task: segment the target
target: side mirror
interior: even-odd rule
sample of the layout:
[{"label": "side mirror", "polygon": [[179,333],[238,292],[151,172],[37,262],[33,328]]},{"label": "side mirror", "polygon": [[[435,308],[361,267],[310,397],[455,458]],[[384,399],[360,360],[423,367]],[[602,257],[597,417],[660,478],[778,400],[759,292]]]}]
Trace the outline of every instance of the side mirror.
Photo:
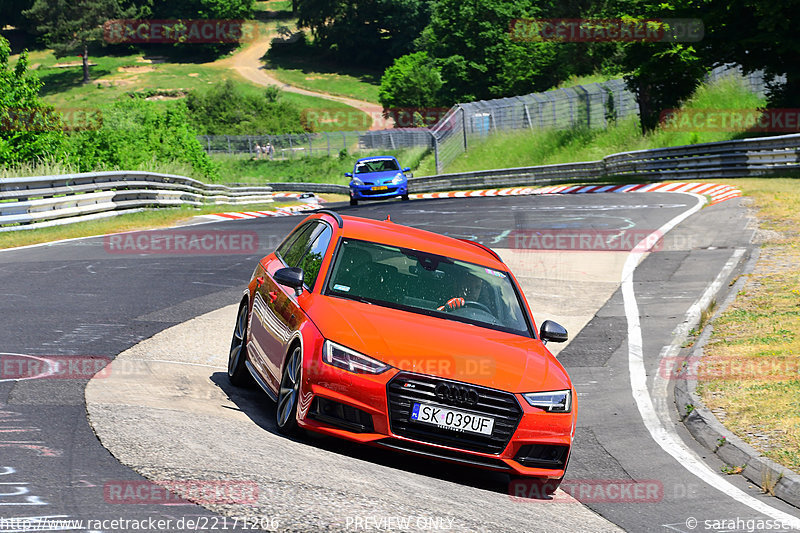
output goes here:
[{"label": "side mirror", "polygon": [[566,342],[568,339],[568,332],[562,325],[550,320],[546,320],[541,325],[539,334],[542,341],[546,343],[548,341],[559,343]]},{"label": "side mirror", "polygon": [[352,178],[353,176],[354,175],[350,172],[346,172],[345,174],[344,172],[345,177],[347,177]]},{"label": "side mirror", "polygon": [[302,269],[298,267],[287,267],[279,269],[275,272],[274,277],[275,281],[280,284],[294,289],[297,296],[298,296],[302,293],[304,281],[304,274]]},{"label": "side mirror", "polygon": [[406,172],[410,172],[410,167],[406,167],[401,170],[405,173]]}]

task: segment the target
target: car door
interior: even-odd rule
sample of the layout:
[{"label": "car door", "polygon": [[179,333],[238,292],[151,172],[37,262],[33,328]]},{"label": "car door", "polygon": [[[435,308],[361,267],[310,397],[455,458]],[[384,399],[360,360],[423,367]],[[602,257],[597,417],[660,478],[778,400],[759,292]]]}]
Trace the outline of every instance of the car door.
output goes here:
[{"label": "car door", "polygon": [[283,344],[282,340],[286,333],[277,317],[275,309],[275,302],[280,289],[273,277],[275,271],[286,266],[282,258],[297,253],[290,251],[297,247],[301,248],[307,245],[307,236],[314,228],[315,224],[309,223],[301,226],[291,233],[278,248],[275,253],[262,259],[258,269],[257,285],[254,293],[250,327],[251,339],[249,350],[251,362],[270,388],[276,393],[279,386],[279,370],[273,362]]},{"label": "car door", "polygon": [[301,267],[304,271],[306,290],[313,290],[324,255],[331,241],[332,229],[328,224],[322,221],[313,221],[298,229],[298,236],[291,241],[287,241],[288,245],[276,253],[276,258],[266,265],[266,274],[263,284],[256,289],[256,299],[264,303],[262,323],[264,331],[264,369],[269,375],[270,385],[277,389],[279,383],[282,362],[288,350],[288,344],[294,332],[298,330],[305,317],[292,288],[278,284],[274,279],[274,274],[278,269],[286,267]]}]

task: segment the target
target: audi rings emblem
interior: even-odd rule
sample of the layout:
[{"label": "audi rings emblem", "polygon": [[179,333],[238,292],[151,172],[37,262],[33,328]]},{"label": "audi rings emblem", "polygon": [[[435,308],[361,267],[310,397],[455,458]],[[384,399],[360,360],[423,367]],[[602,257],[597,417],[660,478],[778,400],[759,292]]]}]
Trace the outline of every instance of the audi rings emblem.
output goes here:
[{"label": "audi rings emblem", "polygon": [[449,403],[468,406],[473,406],[477,405],[479,398],[478,392],[474,389],[470,387],[455,384],[439,383],[435,388],[435,395],[440,400]]}]

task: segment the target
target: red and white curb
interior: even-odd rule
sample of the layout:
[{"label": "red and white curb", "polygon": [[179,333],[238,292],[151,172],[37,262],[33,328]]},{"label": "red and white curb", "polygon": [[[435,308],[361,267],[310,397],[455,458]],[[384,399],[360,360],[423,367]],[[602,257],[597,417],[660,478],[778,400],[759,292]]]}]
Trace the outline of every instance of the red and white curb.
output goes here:
[{"label": "red and white curb", "polygon": [[660,183],[617,185],[596,185],[592,186],[580,185],[564,185],[535,188],[512,188],[463,191],[436,193],[410,194],[410,198],[419,199],[507,196],[539,195],[548,194],[569,194],[655,192],[691,193],[709,196],[711,205],[733,198],[741,196],[741,192],[738,188],[724,184],[702,183],[667,182]]},{"label": "red and white curb", "polygon": [[283,207],[279,207],[272,211],[229,212],[206,215],[201,215],[197,217],[208,221],[239,220],[267,217],[276,217],[291,216],[300,214],[304,211],[320,209],[322,206],[318,203],[303,204]]},{"label": "red and white curb", "polygon": [[[664,183],[631,184],[623,185],[563,185],[534,188],[509,188],[410,194],[409,197],[415,199],[463,198],[472,197],[516,196],[558,194],[628,193],[664,192],[671,193],[690,193],[709,196],[711,205],[741,196],[741,191],[736,187],[724,184],[704,183],[668,182]],[[305,211],[318,209],[322,206],[316,202],[294,206],[280,207],[273,211],[243,212],[230,212],[208,215],[202,215],[198,217],[207,220],[237,220],[267,217],[299,215]],[[275,193],[275,197],[299,197],[300,193]]]}]

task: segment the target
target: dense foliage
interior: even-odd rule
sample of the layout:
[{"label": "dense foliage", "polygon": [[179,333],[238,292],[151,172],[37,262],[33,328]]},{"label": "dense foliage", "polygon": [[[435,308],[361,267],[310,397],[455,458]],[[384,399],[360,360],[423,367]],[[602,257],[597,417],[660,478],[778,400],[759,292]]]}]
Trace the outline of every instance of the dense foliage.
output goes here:
[{"label": "dense foliage", "polygon": [[10,48],[8,41],[0,35],[0,165],[12,164],[49,157],[57,153],[64,137],[60,118],[51,107],[42,103],[37,94],[42,85],[37,76],[28,70],[27,54],[22,54],[14,67],[9,62]]},{"label": "dense foliage", "polygon": [[152,18],[157,19],[183,18],[192,19],[230,19],[239,20],[249,18],[252,14],[254,0],[151,0],[144,2],[140,1],[137,3],[146,5],[150,10]]},{"label": "dense foliage", "polygon": [[245,92],[230,80],[226,80],[205,91],[191,92],[186,100],[191,122],[199,134],[220,135],[249,135],[263,133],[300,133],[306,131],[302,112],[299,108],[280,99],[280,90],[274,87],[269,87],[260,92]]},{"label": "dense foliage", "polygon": [[395,58],[412,51],[413,43],[429,20],[429,0],[296,0],[300,26],[310,28],[316,46],[341,63],[385,67]]},{"label": "dense foliage", "polygon": [[90,82],[89,61],[89,44],[103,41],[103,24],[109,20],[119,18],[130,18],[136,16],[140,11],[136,5],[124,5],[124,0],[35,0],[31,8],[22,14],[34,23],[37,33],[41,33],[46,44],[55,51],[56,57],[62,57],[78,52],[82,56],[83,65],[84,83]]},{"label": "dense foliage", "polygon": [[196,132],[189,122],[189,114],[184,102],[179,101],[163,109],[141,99],[121,100],[104,111],[102,125],[99,129],[82,131],[68,136],[67,146],[71,160],[78,165],[81,171],[90,171],[99,168],[137,169],[150,162],[182,162],[190,164],[197,174],[210,178],[216,176],[216,169],[196,137]]}]

